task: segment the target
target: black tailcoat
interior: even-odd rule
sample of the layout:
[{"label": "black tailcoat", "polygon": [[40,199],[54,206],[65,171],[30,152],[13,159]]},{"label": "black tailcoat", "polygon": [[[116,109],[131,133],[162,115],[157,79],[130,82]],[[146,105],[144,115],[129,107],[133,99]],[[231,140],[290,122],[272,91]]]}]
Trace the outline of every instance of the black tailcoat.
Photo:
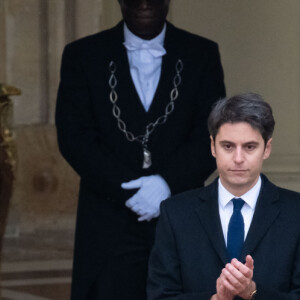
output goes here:
[{"label": "black tailcoat", "polygon": [[[88,288],[97,275],[98,266],[116,249],[120,236],[126,232],[127,225],[123,216],[128,210],[123,203],[136,191],[126,191],[120,188],[121,183],[147,175],[159,174],[166,180],[173,194],[203,185],[204,181],[215,168],[215,163],[211,157],[207,127],[207,118],[213,103],[225,95],[222,69],[217,44],[204,38],[191,34],[167,24],[166,36],[164,45],[167,53],[163,58],[161,76],[152,104],[148,112],[144,110],[134,86],[130,73],[126,50],[123,44],[123,22],[114,28],[76,41],[66,46],[62,59],[61,78],[58,94],[56,119],[59,147],[64,157],[81,177],[76,233],[73,281],[73,299],[84,299]],[[144,134],[146,125],[164,115],[166,106],[170,101],[170,92],[173,87],[173,80],[176,73],[175,66],[179,58],[183,62],[182,81],[178,89],[179,95],[175,102],[175,110],[169,115],[166,123],[158,126],[150,137],[148,145],[152,155],[153,166],[146,170],[142,169],[143,152],[140,144],[136,142],[129,142],[117,126],[117,122],[112,113],[112,104],[109,99],[110,88],[108,83],[110,75],[109,65],[112,60],[116,64],[117,91],[118,97],[117,103],[121,111],[121,118],[126,124],[128,130],[136,135]],[[135,226],[146,226],[137,222]]]}]

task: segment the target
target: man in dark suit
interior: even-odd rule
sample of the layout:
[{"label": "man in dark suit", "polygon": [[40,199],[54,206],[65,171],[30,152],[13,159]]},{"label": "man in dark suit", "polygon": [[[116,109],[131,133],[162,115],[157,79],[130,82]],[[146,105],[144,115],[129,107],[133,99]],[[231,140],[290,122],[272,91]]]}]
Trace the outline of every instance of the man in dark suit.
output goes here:
[{"label": "man in dark suit", "polygon": [[112,29],[78,40],[66,46],[62,59],[61,78],[57,103],[56,119],[59,147],[64,157],[81,177],[75,243],[72,289],[72,300],[92,299],[141,300],[146,298],[146,284],[148,257],[152,246],[160,202],[169,196],[201,185],[215,168],[215,163],[209,153],[209,137],[206,121],[213,103],[225,94],[222,69],[217,44],[206,39],[181,30],[166,22],[169,0],[119,0],[125,22],[122,22]]},{"label": "man in dark suit", "polygon": [[271,107],[256,94],[243,94],[227,99],[220,100],[210,114],[208,124],[211,137],[211,151],[216,160],[219,176],[211,185],[183,193],[162,202],[160,218],[157,225],[156,237],[149,263],[148,300],[168,299],[195,300],[207,299],[218,300],[246,299],[277,300],[300,300],[300,194],[275,186],[264,175],[260,174],[263,162],[270,155],[274,122]]}]

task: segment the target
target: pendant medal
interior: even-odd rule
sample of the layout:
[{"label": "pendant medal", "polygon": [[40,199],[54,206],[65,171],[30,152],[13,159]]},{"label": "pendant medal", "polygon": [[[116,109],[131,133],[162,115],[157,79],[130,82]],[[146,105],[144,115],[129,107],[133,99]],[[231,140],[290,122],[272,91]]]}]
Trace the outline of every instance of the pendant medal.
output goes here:
[{"label": "pendant medal", "polygon": [[152,164],[151,156],[151,152],[148,150],[144,148],[143,151],[144,158],[143,163],[143,169],[148,169]]}]

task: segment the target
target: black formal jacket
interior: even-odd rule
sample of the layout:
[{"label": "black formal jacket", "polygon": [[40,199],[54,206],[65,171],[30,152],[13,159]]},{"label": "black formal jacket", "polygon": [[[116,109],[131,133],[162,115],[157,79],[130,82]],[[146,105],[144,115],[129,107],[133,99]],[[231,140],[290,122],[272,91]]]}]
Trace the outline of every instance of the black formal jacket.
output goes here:
[{"label": "black formal jacket", "polygon": [[[162,202],[161,207],[161,215],[157,225],[156,239],[149,261],[148,300],[164,299],[197,300],[208,300],[216,291],[216,280],[225,264],[229,262],[219,215],[218,200],[218,182],[217,180],[207,187],[186,192]],[[244,262],[248,253],[254,258],[254,278],[258,292],[256,300],[300,300],[300,194],[280,188],[272,184],[266,177],[262,175],[262,185],[252,222],[239,259]]]},{"label": "black formal jacket", "polygon": [[[161,76],[152,104],[148,112],[144,110],[134,86],[130,73],[126,50],[123,44],[123,22],[113,28],[66,45],[62,59],[61,78],[58,94],[56,113],[56,121],[59,147],[63,156],[81,177],[76,233],[73,284],[79,287],[77,293],[84,295],[85,289],[96,277],[95,262],[105,259],[113,247],[112,236],[116,241],[120,226],[118,222],[120,216],[114,215],[114,210],[126,209],[123,203],[136,191],[126,191],[120,188],[121,183],[147,175],[159,174],[166,180],[173,194],[203,185],[204,181],[215,168],[215,163],[211,156],[206,122],[209,113],[214,102],[225,95],[222,69],[217,44],[211,41],[176,28],[168,22],[164,47],[168,53],[163,57]],[[117,104],[120,108],[121,118],[126,124],[128,130],[136,135],[144,134],[146,125],[164,115],[166,106],[170,101],[170,92],[173,87],[173,80],[176,73],[175,66],[179,59],[183,62],[182,81],[178,88],[179,95],[175,102],[175,110],[169,115],[166,123],[158,126],[150,137],[148,145],[152,155],[152,166],[146,170],[142,170],[143,151],[140,143],[128,141],[118,127],[112,112],[112,104],[109,98],[110,89],[109,84],[110,73],[109,64],[113,61],[116,66],[117,85],[115,89],[118,95]]]}]

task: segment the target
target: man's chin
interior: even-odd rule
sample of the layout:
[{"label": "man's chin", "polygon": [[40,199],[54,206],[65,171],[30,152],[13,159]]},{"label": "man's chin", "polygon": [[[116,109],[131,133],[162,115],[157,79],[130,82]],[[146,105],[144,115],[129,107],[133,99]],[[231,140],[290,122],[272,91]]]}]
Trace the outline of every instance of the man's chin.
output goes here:
[{"label": "man's chin", "polygon": [[143,19],[138,22],[134,27],[134,30],[131,30],[134,34],[144,39],[151,39],[158,35],[161,31],[163,27],[164,26],[161,27],[157,25],[153,25],[153,19],[149,18],[145,19]]},{"label": "man's chin", "polygon": [[250,183],[248,182],[250,181],[248,177],[246,175],[244,171],[244,173],[240,172],[242,173],[238,173],[230,174],[230,176],[228,176],[226,181],[229,186],[238,187],[243,187]]}]

